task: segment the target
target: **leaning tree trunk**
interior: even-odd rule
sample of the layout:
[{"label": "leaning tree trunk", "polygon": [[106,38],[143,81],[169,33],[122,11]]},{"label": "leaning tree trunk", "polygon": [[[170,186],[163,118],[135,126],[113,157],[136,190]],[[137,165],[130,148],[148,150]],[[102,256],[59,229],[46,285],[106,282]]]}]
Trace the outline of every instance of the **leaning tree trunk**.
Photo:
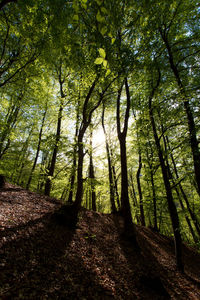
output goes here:
[{"label": "leaning tree trunk", "polygon": [[[168,156],[166,156],[166,164],[168,171],[168,175],[170,179],[171,179],[175,189],[180,205],[182,210],[184,211],[185,209],[181,196],[177,187],[171,171],[169,163]],[[190,221],[189,216],[188,218],[187,214],[184,214],[185,219],[188,225],[190,231],[192,235],[194,242],[197,242],[198,240],[196,236]],[[162,126],[161,124],[162,131],[163,143],[164,143],[165,153],[167,153],[169,148],[171,147],[167,147],[167,140],[164,134],[163,124]],[[169,146],[169,142],[168,140],[168,144]]]},{"label": "leaning tree trunk", "polygon": [[[15,125],[20,111],[20,104],[18,103],[17,105],[13,105],[8,113],[6,117],[6,124],[4,129],[1,135],[0,140],[0,160],[5,153],[9,147],[10,143],[10,141],[8,137],[8,141],[5,147],[4,148],[4,143],[7,138],[11,132]],[[20,95],[18,101],[22,100],[23,96],[24,95]]]},{"label": "leaning tree trunk", "polygon": [[197,136],[197,132],[194,120],[192,109],[189,102],[189,99],[187,98],[185,88],[182,81],[180,77],[180,74],[176,63],[174,60],[174,58],[171,46],[168,39],[167,33],[160,28],[160,33],[168,53],[168,57],[171,69],[174,75],[182,97],[183,99],[184,108],[186,113],[188,123],[189,137],[192,155],[193,156],[193,160],[194,170],[197,187],[197,191],[200,196],[200,153],[198,144],[199,144]]},{"label": "leaning tree trunk", "polygon": [[[192,210],[190,206],[190,204],[186,194],[182,186],[181,182],[178,183],[183,198],[185,202],[190,216],[192,220],[197,232],[199,237],[200,237],[200,226],[197,218],[195,213]],[[172,163],[176,177],[176,180],[180,180],[174,157],[172,152],[170,150],[171,154],[170,155]],[[166,137],[167,145],[168,143],[168,148],[171,150],[170,148],[169,141],[168,137]]]},{"label": "leaning tree trunk", "polygon": [[176,262],[177,268],[181,271],[183,271],[182,250],[182,241],[180,229],[179,219],[177,210],[174,201],[170,184],[169,176],[167,168],[165,162],[163,152],[161,147],[159,138],[157,132],[153,111],[152,102],[155,92],[157,89],[159,85],[160,81],[160,74],[159,72],[159,77],[157,81],[157,83],[155,87],[153,87],[151,94],[149,97],[149,115],[153,132],[155,142],[161,167],[164,184],[167,198],[168,207],[173,229],[174,237],[175,250]]}]

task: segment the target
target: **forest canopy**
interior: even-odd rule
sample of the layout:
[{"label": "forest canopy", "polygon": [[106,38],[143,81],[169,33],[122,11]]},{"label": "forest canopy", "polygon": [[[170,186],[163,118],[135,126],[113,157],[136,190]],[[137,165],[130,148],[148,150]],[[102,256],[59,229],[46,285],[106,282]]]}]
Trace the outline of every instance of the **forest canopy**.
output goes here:
[{"label": "forest canopy", "polygon": [[126,230],[132,222],[152,228],[175,239],[177,264],[181,269],[181,244],[182,240],[199,245],[200,232],[199,213],[200,187],[200,153],[199,146],[200,124],[200,39],[200,9],[198,1],[188,0],[149,1],[89,0],[1,0],[0,7],[0,172],[9,181],[25,188],[58,198],[63,202],[73,204],[78,210],[81,206],[102,212],[121,212],[124,218]]}]

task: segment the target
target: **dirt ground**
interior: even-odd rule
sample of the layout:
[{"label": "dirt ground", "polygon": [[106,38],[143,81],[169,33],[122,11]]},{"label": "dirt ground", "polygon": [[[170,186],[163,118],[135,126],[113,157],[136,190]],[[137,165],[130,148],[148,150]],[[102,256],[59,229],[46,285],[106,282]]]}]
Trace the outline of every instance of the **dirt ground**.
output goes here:
[{"label": "dirt ground", "polygon": [[0,191],[0,299],[72,299],[154,299],[189,299],[200,300],[200,255],[193,249],[184,245],[183,251],[185,274],[176,271],[173,245],[173,241],[145,227],[136,226],[136,234],[141,250],[139,251],[127,240],[121,235],[122,221],[119,216],[107,215],[82,209],[76,229],[72,229],[56,222],[52,217],[53,213],[60,208],[60,203],[55,199],[31,192],[7,183],[5,188]]}]

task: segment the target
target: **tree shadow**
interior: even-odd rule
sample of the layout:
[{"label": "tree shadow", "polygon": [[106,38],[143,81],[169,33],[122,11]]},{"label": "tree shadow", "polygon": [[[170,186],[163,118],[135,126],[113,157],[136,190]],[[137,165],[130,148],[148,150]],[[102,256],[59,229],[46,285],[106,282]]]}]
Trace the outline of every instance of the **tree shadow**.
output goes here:
[{"label": "tree shadow", "polygon": [[[80,238],[76,237],[76,228],[72,229],[65,225],[59,224],[53,215],[50,214],[43,217],[14,228],[4,231],[4,238],[7,239],[4,244],[0,249],[0,298],[3,299],[62,299],[113,299],[113,297],[109,292],[107,293],[100,283],[95,278],[95,272],[87,265],[87,260],[84,256],[83,250],[79,251],[80,243]],[[90,242],[85,238],[86,243]]]},{"label": "tree shadow", "polygon": [[141,291],[142,299],[157,299],[161,300],[164,299],[171,299],[171,298],[162,281],[159,270],[157,269],[156,262],[154,262],[154,257],[149,258],[149,256],[146,256],[145,250],[145,246],[139,238],[138,234],[137,229],[134,225],[132,234],[127,234],[124,232],[123,219],[117,215],[113,215],[113,220],[117,229],[119,233],[119,242],[130,269],[133,270],[133,275],[135,284],[137,289]]}]

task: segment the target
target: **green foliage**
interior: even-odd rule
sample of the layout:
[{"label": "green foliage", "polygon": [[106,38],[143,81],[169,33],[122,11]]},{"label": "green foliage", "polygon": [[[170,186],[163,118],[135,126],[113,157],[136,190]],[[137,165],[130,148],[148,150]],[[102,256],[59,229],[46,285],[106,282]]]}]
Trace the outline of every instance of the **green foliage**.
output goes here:
[{"label": "green foliage", "polygon": [[[154,94],[152,107],[158,134],[165,161],[171,173],[170,181],[182,226],[183,236],[191,241],[191,234],[185,216],[191,217],[181,191],[181,184],[193,212],[198,216],[199,198],[196,186],[191,148],[188,136],[188,122],[184,107],[183,90],[191,106],[198,137],[200,132],[199,115],[199,39],[200,27],[199,22],[200,12],[196,1],[138,1],[78,0],[71,2],[62,0],[56,1],[49,0],[35,1],[18,1],[0,10],[0,170],[13,182],[25,185],[34,162],[44,110],[48,108],[42,135],[39,155],[30,189],[43,191],[48,169],[55,143],[59,104],[63,99],[63,116],[55,170],[52,180],[52,195],[59,198],[66,188],[65,200],[69,192],[69,184],[77,140],[76,131],[76,124],[82,128],[84,104],[92,82],[97,81],[95,89],[87,105],[86,116],[96,106],[106,86],[111,82],[102,98],[105,106],[105,123],[109,145],[112,150],[112,162],[116,169],[117,184],[120,194],[120,158],[116,130],[116,106],[117,92],[126,77],[128,78],[131,100],[131,112],[128,131],[127,144],[130,200],[135,221],[140,217],[139,202],[136,180],[139,151],[142,157],[141,182],[145,215],[147,225],[152,225],[154,221],[154,212],[153,197],[156,196],[158,227],[162,233],[172,235],[162,175],[154,137],[149,117],[149,98],[157,82],[159,69],[161,76],[160,84]],[[96,179],[97,209],[106,212],[110,211],[107,161],[104,142],[99,150],[93,149]],[[89,137],[86,132],[83,143],[85,153],[83,169],[84,177],[84,203],[87,204],[87,189],[89,185],[87,170],[88,162]],[[170,64],[169,53],[163,38],[167,39],[182,86],[181,91]],[[101,126],[101,106],[93,115],[96,133]],[[121,102],[121,118],[123,120],[126,108],[125,94],[123,90]],[[177,187],[185,207],[181,208],[175,187]],[[156,193],[153,195],[152,176]],[[75,178],[74,191],[77,183]],[[131,185],[131,174],[133,181]]]}]

